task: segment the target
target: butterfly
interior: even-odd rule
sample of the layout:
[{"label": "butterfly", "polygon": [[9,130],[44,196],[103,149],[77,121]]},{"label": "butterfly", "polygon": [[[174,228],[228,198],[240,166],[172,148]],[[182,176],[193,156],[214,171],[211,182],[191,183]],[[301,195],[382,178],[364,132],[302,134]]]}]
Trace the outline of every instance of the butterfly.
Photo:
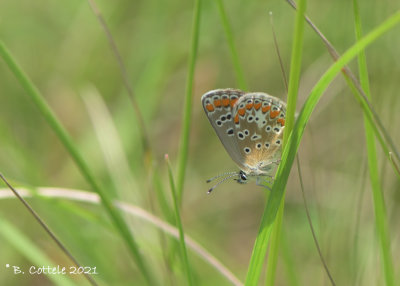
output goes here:
[{"label": "butterfly", "polygon": [[225,149],[232,159],[240,168],[240,172],[231,172],[220,175],[210,179],[206,182],[209,182],[224,175],[228,176],[208,190],[208,194],[218,185],[229,178],[236,177],[236,181],[242,184],[246,183],[250,177],[257,177],[257,185],[261,177],[273,178],[270,174],[274,167],[280,160],[281,148],[285,123],[286,107],[286,103],[277,98],[262,92],[246,92],[235,89],[218,89],[207,92],[202,96],[201,101],[206,115]]}]

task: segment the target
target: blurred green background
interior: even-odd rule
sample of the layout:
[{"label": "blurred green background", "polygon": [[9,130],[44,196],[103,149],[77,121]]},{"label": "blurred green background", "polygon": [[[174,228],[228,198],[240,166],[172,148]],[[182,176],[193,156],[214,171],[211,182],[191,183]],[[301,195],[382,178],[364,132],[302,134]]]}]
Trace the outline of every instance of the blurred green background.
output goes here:
[{"label": "blurred green background", "polygon": [[[0,37],[36,85],[72,136],[100,183],[125,202],[136,204],[164,220],[155,195],[152,176],[144,167],[144,159],[137,121],[121,77],[120,70],[102,29],[86,1],[21,1],[1,0],[0,5]],[[382,285],[383,277],[375,229],[367,162],[362,111],[340,75],[331,85],[313,114],[299,151],[307,200],[323,254],[338,285]],[[189,158],[181,213],[185,231],[221,261],[243,282],[265,202],[267,191],[253,184],[239,185],[234,182],[224,183],[208,196],[206,179],[237,168],[224,150],[207,119],[200,104],[201,95],[211,89],[238,87],[216,0],[203,0],[199,44],[196,62]],[[97,1],[122,56],[148,131],[154,153],[154,167],[159,173],[166,196],[170,197],[164,154],[168,153],[174,167],[177,163],[191,34],[194,1]],[[0,172],[15,183],[23,186],[68,188],[91,191],[66,151],[4,62],[0,60]],[[84,266],[96,266],[100,274],[95,277],[101,285],[142,285],[143,281],[120,239],[111,226],[102,207],[56,199],[33,198],[28,200]],[[272,11],[282,58],[288,73],[295,12],[285,1],[224,1],[249,91],[262,91],[285,99],[285,89],[274,46],[268,12]],[[293,168],[286,194],[283,234],[276,285],[289,285],[288,272],[293,271],[298,285],[329,285],[313,241],[300,191],[297,170]],[[366,50],[374,107],[398,148],[400,148],[400,82],[400,27],[396,27]],[[174,245],[152,226],[138,219],[128,219],[144,255],[156,277],[164,285],[186,285],[178,256],[165,258],[165,245]],[[352,7],[351,1],[308,1],[307,13],[341,54],[355,42]],[[9,222],[21,231],[58,265],[70,265],[68,260],[16,199],[0,199],[0,219]],[[382,188],[384,192],[396,278],[400,282],[400,181],[378,147]],[[332,62],[321,41],[307,25],[305,32],[302,73],[299,96],[299,107],[304,102],[313,86]],[[0,285],[54,285],[45,276],[14,275],[4,265],[29,266],[33,263],[0,233]],[[400,2],[395,0],[379,1],[359,1],[365,34],[400,8]],[[197,285],[231,285],[222,275],[189,250],[189,259],[194,269]],[[110,165],[100,146],[116,136],[121,140],[123,152],[120,165]],[[108,121],[104,108],[108,110],[118,133],[96,133],[94,124],[101,130]],[[117,186],[109,169],[121,175]],[[121,165],[126,161],[130,174],[125,177]],[[86,285],[82,277],[74,279],[77,284]],[[355,73],[358,67],[354,61],[350,66]]]}]

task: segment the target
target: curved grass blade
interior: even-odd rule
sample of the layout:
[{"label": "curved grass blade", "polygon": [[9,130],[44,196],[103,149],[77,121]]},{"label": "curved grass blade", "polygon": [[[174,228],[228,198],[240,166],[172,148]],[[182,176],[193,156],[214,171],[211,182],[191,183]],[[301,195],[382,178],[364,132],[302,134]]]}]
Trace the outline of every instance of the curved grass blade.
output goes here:
[{"label": "curved grass blade", "polygon": [[[384,199],[378,172],[378,165],[374,133],[371,124],[364,115],[364,120],[368,158],[369,173],[372,190],[372,194],[375,217],[375,222],[378,235],[382,260],[382,265],[385,278],[385,282],[387,286],[394,286],[394,272],[393,263],[390,251],[390,238],[387,221]],[[371,102],[371,97],[369,84],[367,64],[364,50],[362,50],[358,56],[359,73],[361,86],[370,102]],[[362,27],[357,0],[353,0],[353,5],[355,32],[357,41],[361,39],[362,35]]]},{"label": "curved grass blade", "polygon": [[74,161],[82,175],[94,191],[101,197],[103,205],[115,226],[120,233],[126,244],[140,271],[150,285],[154,284],[154,279],[151,275],[147,267],[135,241],[127,225],[120,214],[113,205],[106,190],[101,187],[96,180],[89,167],[80,153],[67,131],[54,113],[39,91],[29,78],[20,67],[7,49],[2,41],[0,41],[0,55],[6,63],[24,89],[35,104],[47,122],[51,127]]},{"label": "curved grass blade", "polygon": [[[342,73],[345,79],[356,98],[360,104],[369,121],[374,132],[378,139],[385,154],[390,161],[389,150],[385,142],[387,142],[392,150],[396,158],[400,161],[400,154],[397,149],[391,137],[383,125],[374,109],[368,99],[364,91],[354,75],[350,69],[345,65],[342,70]],[[334,61],[337,61],[340,56],[333,46],[309,18],[310,17],[305,16],[306,21],[322,40],[327,48],[330,54]],[[298,9],[296,3],[292,0],[286,0],[294,9]],[[383,140],[382,135],[386,141]],[[381,136],[380,131],[382,134]]]},{"label": "curved grass blade", "polygon": [[296,122],[287,144],[283,150],[281,162],[278,168],[275,181],[265,209],[263,215],[258,235],[256,239],[251,258],[246,279],[246,285],[256,285],[260,276],[262,264],[266,252],[272,229],[278,210],[283,198],[284,192],[290,172],[292,166],[306,125],[317,103],[328,86],[346,64],[356,56],[360,52],[382,35],[400,22],[400,11],[398,11],[364,37],[345,52],[323,75],[311,92],[302,109]]},{"label": "curved grass blade", "polygon": [[[38,198],[44,198],[63,199],[67,201],[74,201],[83,202],[91,204],[100,204],[100,199],[98,195],[92,192],[72,189],[65,189],[44,187],[40,187],[34,190],[31,188],[18,188],[22,197],[29,197],[38,194]],[[153,225],[172,237],[179,239],[179,231],[172,225],[164,221],[152,214],[141,208],[128,203],[120,202],[116,202],[115,205],[125,213],[134,217],[140,219]],[[237,277],[213,255],[188,235],[185,233],[185,242],[188,247],[201,258],[234,285],[239,286],[243,285]],[[12,193],[5,189],[0,189],[0,200],[8,198],[14,199],[15,197]],[[86,214],[81,211],[77,208],[73,210],[85,219],[89,219]]]}]

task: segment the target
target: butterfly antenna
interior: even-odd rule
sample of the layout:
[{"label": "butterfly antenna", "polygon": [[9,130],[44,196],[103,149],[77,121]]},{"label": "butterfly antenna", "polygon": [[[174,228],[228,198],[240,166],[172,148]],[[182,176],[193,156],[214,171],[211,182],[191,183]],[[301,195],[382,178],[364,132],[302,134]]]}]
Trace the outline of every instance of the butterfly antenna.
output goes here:
[{"label": "butterfly antenna", "polygon": [[229,172],[223,173],[211,178],[206,181],[208,183],[214,180],[223,176],[228,175],[237,174],[236,170],[235,172]]},{"label": "butterfly antenna", "polygon": [[237,175],[237,172],[235,172],[235,174],[229,176],[224,178],[220,181],[217,183],[212,187],[208,190],[207,194],[209,194],[219,185],[229,179]]}]

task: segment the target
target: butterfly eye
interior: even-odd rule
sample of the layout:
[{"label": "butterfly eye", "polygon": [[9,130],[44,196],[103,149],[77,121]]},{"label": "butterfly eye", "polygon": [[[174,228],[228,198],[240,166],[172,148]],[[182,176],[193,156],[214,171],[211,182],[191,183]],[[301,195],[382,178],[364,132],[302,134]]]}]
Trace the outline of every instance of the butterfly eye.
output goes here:
[{"label": "butterfly eye", "polygon": [[241,171],[240,174],[240,178],[242,181],[246,181],[247,179],[247,177],[245,173]]}]

